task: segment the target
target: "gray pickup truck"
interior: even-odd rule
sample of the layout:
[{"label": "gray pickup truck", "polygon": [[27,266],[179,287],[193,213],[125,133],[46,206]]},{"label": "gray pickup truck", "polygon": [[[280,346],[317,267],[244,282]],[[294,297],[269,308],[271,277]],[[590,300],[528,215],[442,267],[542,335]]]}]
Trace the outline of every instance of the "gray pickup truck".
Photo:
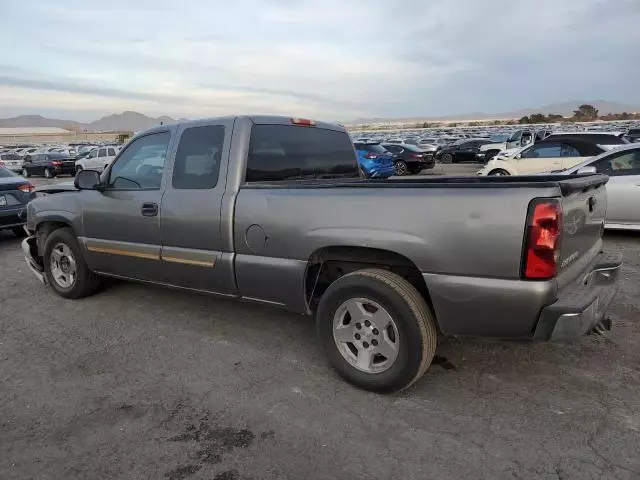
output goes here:
[{"label": "gray pickup truck", "polygon": [[435,354],[437,335],[465,335],[549,340],[575,338],[605,324],[606,311],[614,297],[621,256],[602,253],[602,236],[606,207],[606,176],[475,177],[383,180],[361,180],[353,145],[345,129],[334,124],[271,116],[235,116],[159,126],[134,137],[104,172],[81,171],[72,186],[51,186],[28,205],[27,229],[32,233],[22,244],[30,269],[60,296],[75,299],[95,293],[103,276],[158,284],[281,307],[300,314],[315,315],[319,339],[333,368],[344,378],[359,387],[375,391],[396,391],[412,385],[428,368]]}]

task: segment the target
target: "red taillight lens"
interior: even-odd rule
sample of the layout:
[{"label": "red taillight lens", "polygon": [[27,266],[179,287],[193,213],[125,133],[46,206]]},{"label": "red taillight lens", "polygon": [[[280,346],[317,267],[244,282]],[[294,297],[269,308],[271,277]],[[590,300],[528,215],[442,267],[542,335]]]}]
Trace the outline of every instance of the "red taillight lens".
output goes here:
[{"label": "red taillight lens", "polygon": [[53,161],[51,162],[53,166],[62,166],[63,164],[63,162],[59,161]]},{"label": "red taillight lens", "polygon": [[556,200],[546,199],[532,203],[529,216],[530,220],[527,227],[526,240],[525,262],[523,272],[524,279],[548,279],[554,277],[557,272],[557,264],[559,253],[562,228],[562,212],[560,203]]},{"label": "red taillight lens", "polygon": [[27,184],[19,185],[18,190],[25,193],[30,193],[34,191],[35,189],[35,187],[30,183]]},{"label": "red taillight lens", "polygon": [[316,122],[312,120],[306,119],[296,118],[292,118],[291,120],[293,124],[303,126],[315,126]]},{"label": "red taillight lens", "polygon": [[374,159],[378,158],[378,155],[374,153],[368,153],[363,156],[367,159]]}]

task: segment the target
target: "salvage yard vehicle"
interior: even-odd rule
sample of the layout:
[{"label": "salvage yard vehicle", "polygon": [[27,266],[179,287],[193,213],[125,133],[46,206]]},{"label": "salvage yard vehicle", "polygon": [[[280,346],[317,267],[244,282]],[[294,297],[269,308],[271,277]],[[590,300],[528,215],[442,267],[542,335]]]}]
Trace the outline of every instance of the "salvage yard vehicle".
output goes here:
[{"label": "salvage yard vehicle", "polygon": [[448,164],[468,162],[473,163],[479,161],[477,156],[482,146],[490,143],[489,140],[479,139],[462,139],[442,148],[436,152],[435,157],[440,163]]},{"label": "salvage yard vehicle", "polygon": [[3,166],[8,169],[14,172],[22,172],[23,159],[20,155],[13,153],[4,153],[0,155],[0,166]]},{"label": "salvage yard vehicle", "polygon": [[76,158],[75,163],[75,168],[76,172],[84,170],[95,170],[101,172],[106,169],[115,158],[117,151],[116,147],[100,147],[92,150],[84,158]]},{"label": "salvage yard vehicle", "polygon": [[394,155],[385,148],[381,146],[379,142],[355,142],[354,146],[362,175],[366,178],[378,179],[392,177],[396,172],[394,162]]},{"label": "salvage yard vehicle", "polygon": [[556,139],[548,139],[518,150],[496,155],[479,171],[478,175],[500,176],[517,175],[524,175],[565,169],[575,166],[588,158],[602,153],[605,149],[592,142],[570,137],[560,136]]},{"label": "salvage yard vehicle", "polygon": [[0,230],[6,229],[11,230],[18,236],[24,236],[25,232],[23,226],[26,222],[26,207],[29,201],[35,198],[34,187],[30,182],[4,167],[0,167]]},{"label": "salvage yard vehicle", "polygon": [[619,230],[640,230],[640,144],[632,144],[623,146],[585,161],[572,168],[557,173],[565,174],[596,173],[608,175],[609,179],[607,186],[607,207],[605,228]]},{"label": "salvage yard vehicle", "polygon": [[[370,180],[360,178],[357,158],[349,136],[341,125],[273,116],[234,116],[159,126],[133,137],[102,176],[94,171],[82,171],[75,177],[75,189],[36,198],[28,205],[27,228],[32,235],[21,244],[29,268],[58,295],[75,300],[95,293],[103,276],[175,287],[284,308],[297,313],[315,315],[318,335],[330,364],[345,379],[358,387],[382,393],[408,388],[424,374],[434,358],[438,334],[550,340],[572,339],[607,324],[606,312],[615,294],[622,255],[603,253],[602,234],[606,208],[606,175],[568,175]],[[564,229],[564,219],[570,220],[571,230]]]},{"label": "salvage yard vehicle", "polygon": [[52,178],[62,174],[75,175],[75,160],[66,153],[37,153],[25,156],[22,165],[22,175],[29,178],[33,175],[42,175],[47,178]]},{"label": "salvage yard vehicle", "polygon": [[432,153],[424,150],[412,144],[382,144],[383,147],[394,155],[393,161],[396,175],[402,176],[409,173],[414,174],[420,173],[423,169],[433,169],[435,165],[435,160]]}]

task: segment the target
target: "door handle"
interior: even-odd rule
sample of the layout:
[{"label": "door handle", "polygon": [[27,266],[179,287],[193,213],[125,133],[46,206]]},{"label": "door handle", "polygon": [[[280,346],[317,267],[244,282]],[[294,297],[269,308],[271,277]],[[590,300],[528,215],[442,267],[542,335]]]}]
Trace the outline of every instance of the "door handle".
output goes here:
[{"label": "door handle", "polygon": [[158,206],[157,204],[152,202],[147,202],[149,203],[143,203],[141,210],[142,215],[145,216],[151,217],[153,216],[157,216],[158,212]]}]

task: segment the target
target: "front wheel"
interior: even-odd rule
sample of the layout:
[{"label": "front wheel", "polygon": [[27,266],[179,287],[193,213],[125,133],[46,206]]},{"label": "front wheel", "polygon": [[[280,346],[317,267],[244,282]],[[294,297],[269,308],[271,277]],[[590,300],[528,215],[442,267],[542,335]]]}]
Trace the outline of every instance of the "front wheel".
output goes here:
[{"label": "front wheel", "polygon": [[401,176],[406,175],[408,171],[408,167],[405,161],[399,160],[394,163],[394,166],[396,175]]},{"label": "front wheel", "polygon": [[57,294],[65,298],[76,299],[85,297],[94,293],[99,286],[100,278],[88,268],[79,245],[73,231],[69,228],[62,228],[53,231],[46,239],[44,251],[44,270],[47,282]]},{"label": "front wheel", "polygon": [[435,354],[437,335],[435,319],[424,299],[412,284],[403,278],[387,270],[375,269],[364,269],[345,275],[331,284],[322,296],[316,316],[318,334],[330,364],[345,380],[363,389],[378,392],[392,392],[402,390],[410,386],[422,376],[430,365]]},{"label": "front wheel", "polygon": [[78,175],[82,170],[83,172],[83,167],[81,165],[77,165],[75,169],[75,175]]},{"label": "front wheel", "polygon": [[26,177],[27,178],[31,177],[31,175],[29,171],[25,168],[23,168],[22,171],[22,176]]},{"label": "front wheel", "polygon": [[489,176],[509,176],[510,174],[509,172],[503,169],[495,169],[488,173]]},{"label": "front wheel", "polygon": [[441,163],[446,164],[452,164],[454,160],[454,159],[453,155],[449,153],[446,153],[441,156]]},{"label": "front wheel", "polygon": [[52,178],[55,176],[51,170],[52,169],[46,168],[45,167],[44,174],[45,178],[51,179]]}]

